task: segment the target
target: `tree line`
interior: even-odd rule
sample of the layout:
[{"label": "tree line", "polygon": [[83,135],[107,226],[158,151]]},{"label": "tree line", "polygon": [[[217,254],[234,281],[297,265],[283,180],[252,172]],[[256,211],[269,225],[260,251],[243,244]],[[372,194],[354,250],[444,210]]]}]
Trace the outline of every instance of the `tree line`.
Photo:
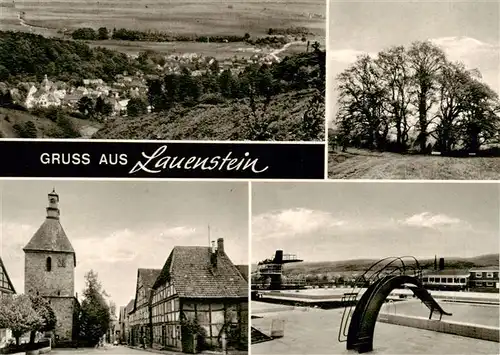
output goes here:
[{"label": "tree line", "polygon": [[21,32],[6,32],[0,31],[0,81],[6,81],[14,82],[34,80],[41,81],[45,75],[55,80],[59,80],[70,83],[79,83],[84,78],[102,78],[105,82],[113,81],[116,75],[125,72],[133,72],[144,69],[138,61],[127,57],[126,54],[104,48],[91,48],[84,43],[43,37],[44,36]]},{"label": "tree line", "polygon": [[414,150],[424,153],[438,150],[442,154],[450,154],[455,151],[475,153],[488,146],[500,143],[500,103],[498,94],[483,82],[479,71],[467,69],[463,63],[450,61],[441,48],[428,41],[412,43],[407,49],[403,46],[395,46],[382,51],[374,58],[368,55],[360,55],[355,62],[337,76],[338,108],[335,119],[335,137],[332,141],[334,145],[339,145],[345,150],[348,146],[352,146],[383,151],[393,151],[403,153]]},{"label": "tree line", "polygon": [[92,28],[87,27],[74,30],[71,34],[71,37],[76,40],[108,40],[106,39],[133,41],[164,42],[197,42],[206,43],[210,42],[215,43],[245,42],[254,45],[283,45],[289,41],[285,37],[278,35],[273,35],[274,31],[267,36],[263,37],[252,38],[248,32],[243,35],[215,35],[211,36],[203,35],[189,35],[175,34],[154,30],[148,30],[144,31],[128,29],[124,28],[109,30],[105,27],[101,27],[97,31]]}]

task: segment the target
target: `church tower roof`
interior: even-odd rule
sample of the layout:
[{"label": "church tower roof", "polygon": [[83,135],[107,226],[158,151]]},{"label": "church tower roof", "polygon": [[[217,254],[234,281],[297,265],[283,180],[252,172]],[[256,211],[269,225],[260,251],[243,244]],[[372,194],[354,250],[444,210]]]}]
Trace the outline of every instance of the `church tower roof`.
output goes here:
[{"label": "church tower roof", "polygon": [[76,257],[75,252],[60,222],[60,211],[58,206],[59,202],[59,196],[54,190],[48,194],[49,205],[46,209],[47,213],[46,219],[28,243],[23,249],[26,252],[50,252],[69,253],[73,254],[74,262],[76,267]]}]

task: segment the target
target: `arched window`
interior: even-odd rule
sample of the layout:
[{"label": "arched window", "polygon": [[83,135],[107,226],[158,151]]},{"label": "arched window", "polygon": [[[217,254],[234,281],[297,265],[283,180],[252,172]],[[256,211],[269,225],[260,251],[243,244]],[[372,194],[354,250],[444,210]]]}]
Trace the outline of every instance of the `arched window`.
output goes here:
[{"label": "arched window", "polygon": [[46,271],[50,272],[52,267],[52,262],[51,257],[47,257],[46,264]]}]

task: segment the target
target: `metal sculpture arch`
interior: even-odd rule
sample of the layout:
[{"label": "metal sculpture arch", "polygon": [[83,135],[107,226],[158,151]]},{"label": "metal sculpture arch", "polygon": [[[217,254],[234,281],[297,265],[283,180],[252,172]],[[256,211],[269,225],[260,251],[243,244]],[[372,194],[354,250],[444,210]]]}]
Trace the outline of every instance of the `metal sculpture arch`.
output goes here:
[{"label": "metal sculpture arch", "polygon": [[[383,259],[375,263],[356,280],[352,292],[344,294],[343,300],[348,304],[343,313],[338,337],[338,341],[347,341],[347,350],[356,350],[360,353],[373,351],[373,336],[378,315],[382,306],[392,291],[405,285],[412,285],[408,287],[431,311],[429,318],[431,318],[434,311],[447,315],[452,315],[444,311],[441,307],[422,285],[421,281],[422,273],[418,261],[412,257],[393,257]],[[358,299],[362,287],[367,287],[362,296]],[[405,263],[403,259],[411,259],[412,263]],[[352,310],[354,302],[356,305],[354,311]]]}]

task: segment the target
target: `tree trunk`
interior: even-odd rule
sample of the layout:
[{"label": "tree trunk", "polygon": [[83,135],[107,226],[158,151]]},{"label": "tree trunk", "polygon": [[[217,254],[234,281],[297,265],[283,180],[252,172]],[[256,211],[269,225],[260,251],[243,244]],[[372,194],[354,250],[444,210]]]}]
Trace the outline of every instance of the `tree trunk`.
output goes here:
[{"label": "tree trunk", "polygon": [[30,334],[30,341],[29,339],[30,344],[34,344],[36,335],[36,331],[31,331]]}]

